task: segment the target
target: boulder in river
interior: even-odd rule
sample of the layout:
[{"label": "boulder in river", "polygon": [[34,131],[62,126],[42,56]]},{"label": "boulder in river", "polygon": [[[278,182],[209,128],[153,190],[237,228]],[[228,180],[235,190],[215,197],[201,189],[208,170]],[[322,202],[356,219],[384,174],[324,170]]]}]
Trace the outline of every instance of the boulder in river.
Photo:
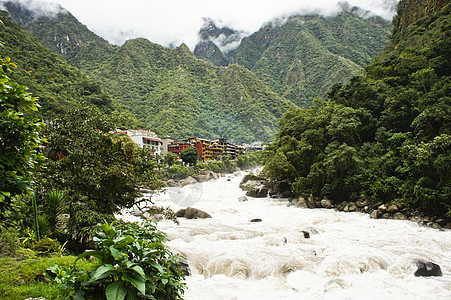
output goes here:
[{"label": "boulder in river", "polygon": [[399,211],[399,207],[395,204],[393,204],[389,206],[387,210],[388,213],[393,214],[397,213]]},{"label": "boulder in river", "polygon": [[238,198],[239,203],[240,202],[244,202],[248,201],[248,198],[246,196],[242,196]]},{"label": "boulder in river", "polygon": [[262,222],[262,219],[258,218],[257,218],[250,220],[250,222]]},{"label": "boulder in river", "polygon": [[246,197],[247,196],[258,198],[262,198],[267,197],[268,193],[268,189],[265,186],[261,185],[255,187],[246,193]]},{"label": "boulder in river", "polygon": [[246,174],[248,175],[245,175],[240,184],[240,188],[245,191],[250,191],[258,187],[264,186],[264,184],[265,180],[257,176],[250,174]]},{"label": "boulder in river", "polygon": [[176,216],[179,217],[184,217],[188,219],[196,219],[201,218],[199,219],[211,218],[211,215],[203,211],[195,208],[189,207],[185,209],[180,209],[180,210],[176,212]]},{"label": "boulder in river", "polygon": [[190,176],[185,179],[181,180],[179,184],[181,188],[182,187],[183,187],[187,185],[197,183],[197,180],[194,178]]},{"label": "boulder in river", "polygon": [[398,220],[407,220],[407,216],[400,212],[396,212],[393,216],[393,219]]},{"label": "boulder in river", "polygon": [[381,218],[382,214],[382,212],[378,210],[374,210],[370,215],[370,218],[377,219]]},{"label": "boulder in river", "polygon": [[332,201],[326,198],[325,198],[321,200],[321,206],[324,208],[330,209],[333,206]]},{"label": "boulder in river", "polygon": [[436,276],[443,276],[441,269],[439,265],[431,262],[419,260],[418,261],[417,259],[416,264],[418,268],[414,275],[417,277],[421,276],[425,277]]}]

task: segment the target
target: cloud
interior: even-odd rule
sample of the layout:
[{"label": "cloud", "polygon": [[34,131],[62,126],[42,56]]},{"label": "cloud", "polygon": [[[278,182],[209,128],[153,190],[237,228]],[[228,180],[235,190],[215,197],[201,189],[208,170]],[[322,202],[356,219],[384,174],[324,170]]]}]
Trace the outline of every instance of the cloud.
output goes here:
[{"label": "cloud", "polygon": [[6,10],[5,3],[6,2],[14,2],[19,3],[24,7],[28,8],[29,10],[33,12],[33,17],[36,18],[43,15],[48,16],[53,16],[57,14],[59,12],[65,12],[65,11],[58,3],[52,2],[40,2],[33,0],[0,0],[0,9],[2,10]]},{"label": "cloud", "polygon": [[[93,31],[112,43],[120,45],[129,38],[143,37],[164,46],[186,44],[193,50],[198,40],[198,32],[203,24],[203,18],[207,17],[216,21],[219,26],[227,26],[246,33],[251,33],[259,29],[261,25],[271,20],[296,13],[317,12],[326,15],[331,15],[339,9],[338,0],[285,0],[281,1],[267,0],[131,0],[124,1],[109,0],[39,0],[45,2],[56,2],[72,13],[77,19]],[[393,15],[389,8],[389,4],[397,3],[397,0],[347,0],[352,5],[359,6],[366,10],[370,10],[390,20]]]}]

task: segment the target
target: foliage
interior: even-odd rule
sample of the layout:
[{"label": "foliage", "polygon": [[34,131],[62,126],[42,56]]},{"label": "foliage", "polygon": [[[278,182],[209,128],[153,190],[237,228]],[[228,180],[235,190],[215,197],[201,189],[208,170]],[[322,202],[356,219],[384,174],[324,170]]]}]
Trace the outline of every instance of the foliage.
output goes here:
[{"label": "foliage", "polygon": [[104,113],[110,112],[112,108],[112,101],[109,95],[102,92],[100,86],[83,74],[76,68],[70,65],[50,50],[43,46],[38,41],[10,19],[5,12],[1,11],[0,16],[4,23],[0,36],[5,45],[0,48],[0,55],[11,57],[19,67],[17,72],[15,72],[10,76],[13,80],[28,87],[33,94],[39,97],[39,102],[41,107],[38,113],[39,117],[46,119],[51,118],[65,111],[81,102],[85,102],[98,107]]},{"label": "foliage", "polygon": [[[68,225],[72,234],[76,239],[89,236],[89,229],[103,219],[108,218],[123,208],[132,206],[137,198],[142,194],[138,191],[141,187],[153,190],[161,188],[161,183],[157,178],[156,165],[149,152],[136,146],[128,136],[110,133],[115,129],[114,122],[107,116],[102,114],[95,108],[86,105],[73,108],[61,117],[55,119],[49,124],[46,132],[48,139],[48,143],[45,152],[48,159],[43,170],[39,173],[38,182],[39,191],[48,191],[54,189],[64,191],[67,203],[61,206],[57,203],[50,204],[51,197],[47,197],[47,204],[44,209],[52,222],[53,229],[57,224],[55,217],[67,206],[70,217]],[[50,212],[52,205],[56,207]]]},{"label": "foliage", "polygon": [[196,148],[194,147],[189,147],[189,148],[185,150],[180,153],[180,157],[184,163],[191,165],[196,165],[198,158],[198,152]]},{"label": "foliage", "polygon": [[185,275],[178,267],[178,256],[173,255],[162,243],[165,236],[156,230],[155,226],[149,223],[143,223],[141,227],[135,224],[125,224],[116,227],[112,224],[104,223],[94,239],[97,250],[89,250],[80,255],[77,259],[93,256],[99,260],[99,265],[88,272],[81,272],[75,268],[63,268],[56,266],[49,268],[48,273],[58,281],[73,289],[73,296],[90,299],[173,299],[182,299],[184,288],[183,280]]},{"label": "foliage", "polygon": [[287,181],[297,194],[312,194],[319,197],[329,197],[337,202],[355,200],[365,195],[375,202],[382,201],[388,203],[396,200],[413,209],[418,209],[425,213],[451,216],[451,173],[451,126],[449,119],[451,108],[449,68],[443,67],[451,65],[450,40],[451,5],[447,4],[440,12],[421,19],[404,29],[402,41],[392,40],[392,44],[366,68],[366,76],[353,77],[347,85],[335,84],[328,94],[331,102],[318,102],[308,110],[293,109],[287,112],[280,122],[280,130],[274,143],[269,146],[263,157],[265,164],[264,173],[274,181]]},{"label": "foliage", "polygon": [[170,152],[166,153],[166,154],[164,158],[164,162],[170,167],[176,162],[178,158],[176,154],[171,152]]},{"label": "foliage", "polygon": [[44,140],[38,135],[44,125],[29,112],[38,110],[38,105],[36,99],[26,92],[26,87],[18,84],[11,81],[7,75],[15,65],[11,63],[9,58],[3,59],[0,56],[0,145],[2,150],[0,156],[0,210],[2,213],[0,219],[4,220],[6,216],[3,213],[8,210],[11,204],[11,199],[16,195],[31,192],[32,178],[32,171],[36,165],[44,160],[44,157],[39,153],[37,149]]},{"label": "foliage", "polygon": [[[79,100],[78,90],[82,94],[84,102],[91,103],[105,110],[109,100],[117,113],[130,118],[125,124],[157,129],[161,135],[170,135],[182,138],[196,137],[212,138],[220,136],[227,137],[236,142],[249,142],[257,140],[271,141],[276,133],[278,120],[288,108],[295,106],[292,102],[282,98],[273,92],[253,74],[241,66],[233,65],[224,68],[216,67],[195,57],[185,45],[173,49],[165,48],[144,39],[136,39],[128,41],[121,47],[112,46],[88,30],[71,15],[60,13],[55,17],[26,18],[26,13],[32,13],[28,7],[8,8],[14,18],[45,45],[85,72],[107,92],[112,96],[112,100],[102,92],[99,86],[86,78],[78,85],[77,77],[72,71],[52,70],[64,62],[55,56],[32,63],[38,67],[22,76],[35,94],[40,95],[44,112],[61,112],[68,106],[67,99]],[[15,51],[17,55],[17,61],[26,63],[28,59],[37,56],[29,49],[22,51],[11,46],[10,52]],[[38,90],[38,79],[45,84],[40,88],[49,87],[59,92],[51,94]],[[24,46],[24,41],[29,41],[29,36],[22,35],[22,39],[14,43]],[[19,28],[8,23],[12,30],[23,32]],[[26,58],[18,55],[22,53],[28,53]],[[65,73],[75,75],[64,78]]]},{"label": "foliage", "polygon": [[233,54],[232,61],[244,66],[253,72],[273,90],[283,97],[292,101],[297,105],[304,108],[311,106],[315,97],[325,98],[326,93],[335,82],[346,82],[354,75],[358,75],[368,62],[387,45],[390,26],[388,22],[379,17],[361,17],[362,11],[354,7],[349,7],[342,3],[342,11],[335,16],[325,17],[318,15],[299,15],[291,16],[282,24],[275,22],[265,25],[258,31],[243,39],[240,45]]},{"label": "foliage", "polygon": [[[63,267],[68,267],[74,264],[76,256],[55,256],[37,257],[35,252],[30,251],[24,251],[21,255],[4,257],[0,257],[0,267],[2,271],[0,275],[0,299],[20,300],[27,299],[31,297],[36,298],[42,297],[48,299],[63,299],[67,294],[65,290],[58,284],[46,282],[44,274],[45,270],[53,265],[57,264]],[[85,260],[78,260],[77,265],[78,269],[86,270],[94,267],[97,262],[89,262]]]},{"label": "foliage", "polygon": [[261,151],[257,151],[255,152],[251,152],[244,154],[246,155],[241,155],[236,158],[236,163],[237,167],[241,169],[245,169],[254,168],[260,165],[261,165],[261,159],[262,153]]}]

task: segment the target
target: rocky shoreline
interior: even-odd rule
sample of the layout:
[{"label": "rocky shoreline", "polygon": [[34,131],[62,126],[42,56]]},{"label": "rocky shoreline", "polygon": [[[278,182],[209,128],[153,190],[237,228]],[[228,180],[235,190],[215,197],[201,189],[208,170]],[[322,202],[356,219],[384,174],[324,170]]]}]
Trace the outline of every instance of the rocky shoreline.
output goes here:
[{"label": "rocky shoreline", "polygon": [[294,198],[290,197],[289,184],[282,182],[273,187],[265,178],[250,174],[245,176],[240,184],[240,188],[245,191],[247,196],[258,198],[263,198],[269,196],[273,198],[287,198],[291,206],[313,209],[318,208],[333,209],[344,212],[359,212],[369,214],[372,219],[380,219],[410,220],[421,226],[425,226],[441,230],[446,229],[451,229],[451,219],[447,219],[434,216],[426,216],[420,212],[411,210],[407,208],[401,203],[391,203],[389,204],[380,202],[372,204],[370,200],[363,197],[356,201],[336,203],[329,199],[325,198],[321,200],[314,199],[312,196],[308,197],[302,197]]}]

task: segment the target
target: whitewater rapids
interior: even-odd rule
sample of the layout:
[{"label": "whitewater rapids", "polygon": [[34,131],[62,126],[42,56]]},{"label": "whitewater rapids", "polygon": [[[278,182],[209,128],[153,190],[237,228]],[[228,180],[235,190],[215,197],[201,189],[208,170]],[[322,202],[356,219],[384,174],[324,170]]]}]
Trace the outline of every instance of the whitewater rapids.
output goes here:
[{"label": "whitewater rapids", "polygon": [[[164,193],[152,198],[157,205],[169,206],[175,210],[191,206],[208,212],[213,218],[189,220],[181,218],[179,226],[169,221],[159,222],[158,227],[168,235],[170,248],[183,254],[189,263],[191,275],[186,278],[187,288],[185,295],[186,300],[216,299],[239,300],[260,299],[412,299],[451,299],[451,230],[442,231],[425,227],[409,221],[370,219],[368,214],[339,212],[332,210],[289,207],[287,199],[254,198],[248,197],[248,201],[240,202],[239,198],[246,194],[238,186],[245,172],[240,172],[212,181],[190,185],[183,188],[170,188]],[[431,261],[440,265],[444,277],[414,277],[416,259]],[[311,238],[305,238],[303,231],[308,231]],[[263,222],[249,222],[257,217]],[[128,220],[133,220],[133,216],[127,216]]]}]

